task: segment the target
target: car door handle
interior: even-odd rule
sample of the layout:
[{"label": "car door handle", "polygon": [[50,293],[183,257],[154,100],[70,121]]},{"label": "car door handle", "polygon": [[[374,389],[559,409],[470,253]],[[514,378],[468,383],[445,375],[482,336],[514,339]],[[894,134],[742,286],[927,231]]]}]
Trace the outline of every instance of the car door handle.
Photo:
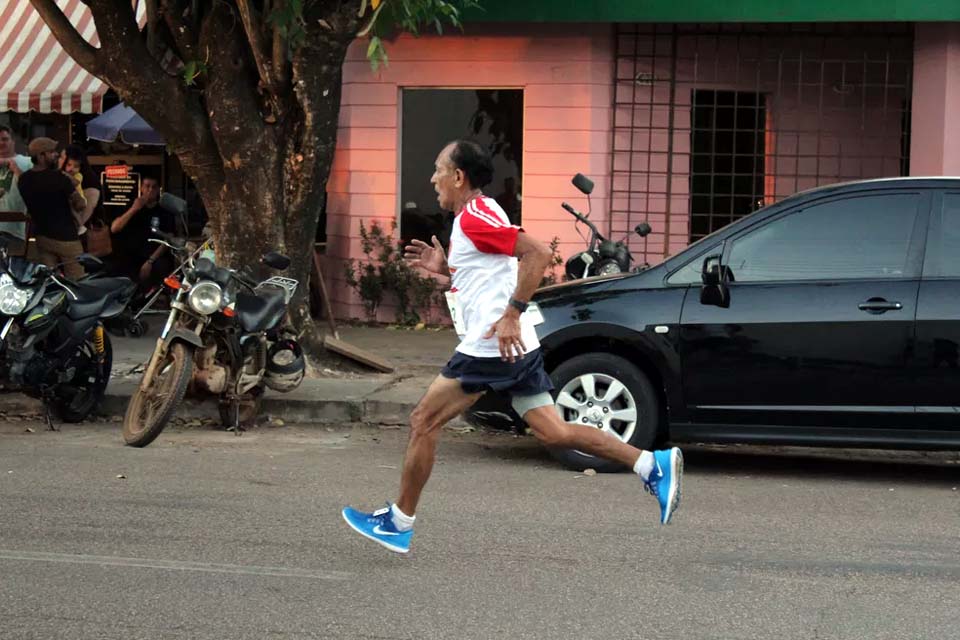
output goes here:
[{"label": "car door handle", "polygon": [[858,307],[861,310],[876,314],[883,313],[887,311],[891,311],[902,310],[903,306],[900,302],[893,302],[880,298],[872,298],[859,304]]}]

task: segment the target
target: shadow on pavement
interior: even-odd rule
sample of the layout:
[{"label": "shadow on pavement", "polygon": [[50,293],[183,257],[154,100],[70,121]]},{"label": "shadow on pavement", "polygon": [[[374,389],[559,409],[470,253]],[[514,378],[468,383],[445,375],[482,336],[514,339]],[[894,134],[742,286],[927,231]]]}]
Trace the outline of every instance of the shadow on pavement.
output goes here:
[{"label": "shadow on pavement", "polygon": [[[801,447],[708,445],[680,445],[684,454],[685,472],[695,475],[716,475],[814,479],[852,479],[866,482],[937,485],[960,488],[960,453],[949,451],[911,451],[805,448]],[[530,464],[559,469],[564,469],[535,438],[529,436],[515,437],[509,434],[488,431],[478,444],[483,456],[520,464]]]},{"label": "shadow on pavement", "polygon": [[853,479],[866,482],[889,483],[893,481],[904,484],[938,484],[951,487],[960,484],[960,455],[956,452],[926,452],[910,451],[802,448],[798,447],[719,447],[699,445],[683,446],[686,471],[698,474],[754,475],[759,477],[798,478]]}]

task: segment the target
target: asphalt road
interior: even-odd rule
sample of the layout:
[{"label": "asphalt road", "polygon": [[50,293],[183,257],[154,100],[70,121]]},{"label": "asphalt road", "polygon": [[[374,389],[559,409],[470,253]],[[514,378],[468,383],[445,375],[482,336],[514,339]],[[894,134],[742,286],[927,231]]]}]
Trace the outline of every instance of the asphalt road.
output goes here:
[{"label": "asphalt road", "polygon": [[51,639],[498,638],[803,638],[953,638],[960,628],[960,465],[956,454],[858,454],[728,448],[688,448],[684,500],[673,525],[660,528],[655,504],[631,474],[584,476],[557,467],[532,440],[497,434],[447,434],[421,510],[410,557],[395,556],[348,531],[338,512],[345,503],[374,508],[395,493],[405,434],[398,430],[333,431],[287,427],[237,436],[204,430],[170,431],[145,451],[121,447],[116,424],[65,427],[61,433],[44,432],[38,423],[0,424],[0,639]]}]

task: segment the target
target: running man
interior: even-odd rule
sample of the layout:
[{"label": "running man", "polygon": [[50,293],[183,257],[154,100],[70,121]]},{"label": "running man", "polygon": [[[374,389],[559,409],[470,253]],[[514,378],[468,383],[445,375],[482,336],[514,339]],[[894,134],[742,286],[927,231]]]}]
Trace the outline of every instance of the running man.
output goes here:
[{"label": "running man", "polygon": [[421,493],[431,474],[441,427],[470,407],[487,389],[511,394],[512,406],[545,446],[580,450],[631,467],[640,477],[646,490],[656,497],[660,505],[660,522],[668,524],[681,498],[682,454],[678,448],[644,452],[596,428],[564,422],[555,408],[534,324],[524,312],[551,259],[551,249],[516,226],[511,225],[505,212],[481,190],[493,180],[493,166],[489,154],[477,143],[456,140],[440,151],[432,178],[441,209],[458,212],[451,235],[449,258],[435,236],[431,245],[416,240],[404,250],[410,265],[452,278],[447,298],[460,341],[455,353],[410,415],[410,431],[397,502],[370,514],[346,506],[341,513],[351,529],[396,553],[408,553]]}]

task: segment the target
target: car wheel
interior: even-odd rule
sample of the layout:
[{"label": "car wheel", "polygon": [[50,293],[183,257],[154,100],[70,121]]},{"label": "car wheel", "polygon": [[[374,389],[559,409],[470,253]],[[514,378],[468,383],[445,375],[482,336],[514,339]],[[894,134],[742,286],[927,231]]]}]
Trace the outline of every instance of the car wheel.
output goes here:
[{"label": "car wheel", "polygon": [[[657,439],[660,417],[658,397],[648,377],[637,367],[621,357],[606,353],[587,353],[567,360],[551,372],[557,409],[565,421],[600,429],[637,448],[650,449]],[[599,472],[621,471],[624,466],[580,451],[568,449],[551,449],[551,454],[564,465],[577,470],[592,468]]]}]

